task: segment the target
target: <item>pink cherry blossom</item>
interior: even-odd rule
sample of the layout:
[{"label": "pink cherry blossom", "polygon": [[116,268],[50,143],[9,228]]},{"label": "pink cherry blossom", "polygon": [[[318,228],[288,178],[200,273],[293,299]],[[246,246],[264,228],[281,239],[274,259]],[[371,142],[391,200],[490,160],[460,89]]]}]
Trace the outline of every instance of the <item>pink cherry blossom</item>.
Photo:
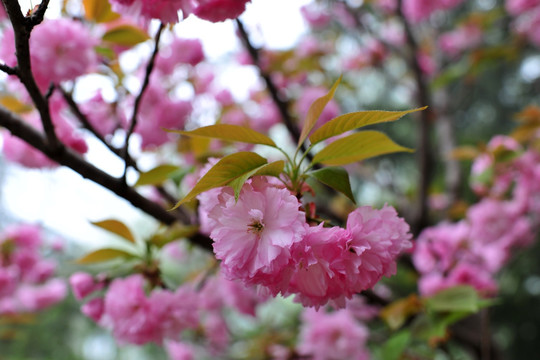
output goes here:
[{"label": "pink cherry blossom", "polygon": [[56,19],[54,20],[46,20],[35,28],[30,39],[32,68],[37,82],[42,89],[46,89],[51,81],[55,83],[67,80],[71,80],[88,72],[93,69],[97,62],[97,57],[93,47],[97,45],[97,39],[90,34],[87,28],[80,23],[69,19]]},{"label": "pink cherry blossom", "polygon": [[409,232],[409,226],[403,219],[398,217],[396,211],[393,207],[385,205],[382,209],[378,210],[368,206],[361,207],[350,213],[347,220],[347,230],[352,234],[352,239],[349,244],[349,251],[359,257],[361,264],[348,279],[350,287],[358,292],[373,287],[379,281],[381,277],[394,275],[396,271],[396,259],[403,251],[409,249],[412,245],[410,240],[412,236]]},{"label": "pink cherry blossom", "polygon": [[299,210],[300,203],[287,189],[276,187],[263,177],[255,177],[244,185],[236,202],[232,188],[224,188],[219,195],[219,204],[210,211],[209,216],[216,223],[210,235],[214,242],[213,246],[216,257],[221,261],[221,267],[226,277],[230,279],[239,279],[249,285],[258,284],[272,287],[277,293],[287,280],[282,272],[291,259],[290,247],[302,239],[305,233],[305,214]]},{"label": "pink cherry blossom", "polygon": [[115,129],[117,128],[126,121],[122,116],[122,114],[116,110],[116,107],[112,104],[105,101],[102,96],[101,92],[97,92],[92,98],[80,105],[81,112],[85,115],[92,126],[99,134],[103,136],[112,135]]},{"label": "pink cherry blossom", "polygon": [[233,19],[239,17],[245,10],[246,4],[252,0],[195,0],[196,5],[193,10],[193,14],[202,19],[214,22],[220,22],[229,19]]},{"label": "pink cherry blossom", "polygon": [[474,24],[467,24],[456,28],[450,32],[442,34],[439,40],[439,45],[442,51],[449,55],[451,57],[455,57],[459,55],[464,51],[476,47],[481,43],[483,36],[482,31],[478,25]]},{"label": "pink cherry blossom", "polygon": [[204,54],[202,44],[199,39],[186,39],[175,37],[171,43],[161,48],[156,61],[156,69],[164,75],[172,74],[176,66],[183,64],[187,64],[194,66],[204,60]]},{"label": "pink cherry blossom", "polygon": [[81,306],[81,312],[86,316],[96,322],[100,321],[104,313],[104,307],[105,309],[104,300],[102,297],[94,298]]},{"label": "pink cherry blossom", "polygon": [[306,309],[302,316],[303,323],[301,327],[299,342],[297,346],[297,350],[299,354],[308,356],[314,360],[340,360],[344,359],[365,360],[369,359],[369,353],[365,346],[369,333],[367,328],[360,323],[354,320],[354,316],[345,309],[340,310],[330,313],[326,313],[322,310],[317,311],[310,309]]},{"label": "pink cherry blossom", "polygon": [[184,17],[189,14],[191,7],[191,0],[110,0],[113,11],[137,18],[142,18],[147,20],[154,19],[158,19],[166,23],[175,23],[179,21],[178,12],[181,10],[185,12]]},{"label": "pink cherry blossom", "polygon": [[69,281],[74,295],[77,300],[81,300],[95,291],[100,290],[103,286],[103,282],[97,282],[92,275],[84,272],[75,272],[70,276]]},{"label": "pink cherry blossom", "polygon": [[19,287],[15,296],[17,298],[20,309],[20,311],[28,312],[32,312],[44,309],[59,302],[65,298],[67,294],[67,288],[65,282],[58,278],[53,278],[45,283],[38,285],[23,285]]},{"label": "pink cherry blossom", "polygon": [[516,16],[536,7],[540,6],[540,0],[506,0],[505,3],[506,10],[512,15]]},{"label": "pink cherry blossom", "polygon": [[323,28],[327,26],[330,22],[332,18],[330,14],[329,14],[327,10],[321,7],[314,6],[314,2],[313,4],[302,6],[300,10],[302,15],[304,19],[312,28],[317,29]]},{"label": "pink cherry blossom", "polygon": [[170,360],[195,360],[195,349],[190,345],[186,343],[175,341],[168,341],[165,343],[165,347]]}]

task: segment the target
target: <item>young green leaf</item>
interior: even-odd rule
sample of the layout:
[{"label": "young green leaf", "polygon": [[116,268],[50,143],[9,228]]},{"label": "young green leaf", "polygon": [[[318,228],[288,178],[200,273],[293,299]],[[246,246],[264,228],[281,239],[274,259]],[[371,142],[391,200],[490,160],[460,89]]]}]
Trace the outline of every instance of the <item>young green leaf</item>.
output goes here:
[{"label": "young green leaf", "polygon": [[428,309],[435,311],[456,311],[475,312],[479,310],[479,298],[475,289],[470,286],[456,286],[451,288],[443,290],[432,296],[426,299],[426,305]]},{"label": "young green leaf", "polygon": [[327,146],[314,156],[312,163],[314,164],[319,163],[336,166],[343,165],[374,157],[379,155],[403,151],[410,152],[414,150],[403,147],[393,142],[389,137],[382,133],[377,131],[362,131],[337,140]]},{"label": "young green leaf", "polygon": [[198,231],[199,227],[192,225],[174,225],[170,227],[167,227],[166,231],[158,233],[152,236],[149,241],[152,244],[160,248],[173,241],[192,236]]},{"label": "young green leaf", "polygon": [[170,177],[170,175],[179,170],[180,168],[174,165],[160,165],[146,172],[141,173],[138,179],[134,186],[151,185],[157,185],[161,184]]},{"label": "young green leaf", "polygon": [[82,264],[89,264],[110,261],[115,259],[124,258],[134,258],[135,255],[123,250],[110,248],[103,248],[105,249],[100,249],[89,253],[82,257],[76,260],[77,263]]},{"label": "young green leaf", "polygon": [[335,118],[326,123],[312,133],[313,134],[309,137],[311,144],[315,144],[331,137],[339,135],[348,131],[363,127],[369,125],[397,120],[406,114],[426,109],[428,107],[423,107],[405,111],[360,111],[342,115]]},{"label": "young green leaf", "polygon": [[236,179],[268,163],[266,159],[253,152],[237,152],[223,158],[217,163],[202,177],[191,191],[180,201],[175,205],[173,209],[177,208],[184,203],[189,201],[199,194],[210,189],[224,186]]},{"label": "young green leaf", "polygon": [[311,172],[307,174],[313,177],[324,184],[342,193],[350,199],[355,204],[354,194],[353,196],[348,174],[346,170],[340,167],[325,167]]},{"label": "young green leaf", "polygon": [[258,175],[279,176],[283,170],[285,164],[283,160],[278,161],[263,165],[231,181],[227,185],[232,187],[234,191],[235,195],[235,200],[238,200],[239,195],[242,188],[247,179],[253,176]]},{"label": "young green leaf", "polygon": [[340,77],[334,84],[329,92],[325,95],[315,100],[312,104],[308,110],[301,133],[298,143],[298,147],[300,147],[306,139],[318,120],[325,107],[328,103],[333,97],[336,90],[338,86],[341,81],[342,77]]},{"label": "young green leaf", "polygon": [[180,134],[191,137],[198,137],[218,139],[229,141],[233,141],[246,143],[267,145],[269,146],[276,147],[274,141],[267,136],[249,128],[237,125],[223,124],[217,124],[215,125],[201,127],[191,131],[173,130],[167,130],[167,131]]},{"label": "young green leaf", "polygon": [[135,239],[129,228],[123,223],[117,220],[111,219],[96,222],[92,222],[92,224],[110,232],[115,234],[132,243],[135,243]]},{"label": "young green leaf", "polygon": [[108,0],[83,0],[83,6],[85,11],[85,15],[86,19],[100,23],[107,22],[118,19],[120,15],[112,11],[110,4]]},{"label": "young green leaf", "polygon": [[407,329],[400,331],[390,337],[384,344],[381,349],[380,360],[398,360],[402,358],[401,354],[406,350],[411,341],[411,335],[410,330]]},{"label": "young green leaf", "polygon": [[116,45],[127,46],[133,46],[149,39],[150,38],[147,33],[135,26],[127,24],[123,24],[117,26],[110,29],[103,35],[102,40],[112,43]]}]

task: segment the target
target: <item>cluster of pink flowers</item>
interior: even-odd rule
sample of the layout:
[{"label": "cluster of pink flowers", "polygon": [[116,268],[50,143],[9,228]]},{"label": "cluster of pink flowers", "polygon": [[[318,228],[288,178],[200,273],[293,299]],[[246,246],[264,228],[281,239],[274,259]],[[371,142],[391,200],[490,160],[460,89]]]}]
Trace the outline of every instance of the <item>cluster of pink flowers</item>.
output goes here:
[{"label": "cluster of pink flowers", "polygon": [[[202,286],[192,283],[185,283],[174,291],[162,288],[151,288],[149,282],[140,274],[131,275],[125,278],[117,278],[111,281],[102,276],[93,276],[84,272],[76,272],[69,279],[76,300],[87,300],[80,309],[84,314],[105,328],[110,329],[115,337],[120,343],[143,344],[151,342],[166,345],[170,353],[177,354],[183,349],[182,334],[185,330],[202,330],[207,341],[207,351],[218,353],[225,351],[230,341],[228,326],[222,312],[226,308],[231,308],[243,314],[254,316],[256,306],[264,300],[253,290],[235,282],[229,281],[219,274],[205,278]],[[180,355],[170,355],[174,359]]]},{"label": "cluster of pink flowers", "polygon": [[6,315],[39,311],[49,307],[61,301],[65,298],[67,291],[64,281],[54,276],[57,264],[51,260],[44,259],[39,251],[43,243],[41,228],[31,225],[20,225],[5,228],[0,235],[0,315]]},{"label": "cluster of pink flowers", "polygon": [[534,231],[540,224],[540,200],[538,194],[540,190],[540,154],[532,149],[524,151],[516,141],[508,137],[496,136],[488,145],[485,153],[481,154],[473,164],[472,173],[473,189],[484,198],[479,202],[469,208],[464,219],[457,223],[443,223],[425,230],[419,236],[413,257],[414,264],[421,275],[419,283],[420,292],[426,296],[446,288],[462,284],[470,285],[486,295],[492,295],[497,288],[494,276],[510,259],[513,251],[530,245],[534,239]]},{"label": "cluster of pink flowers", "polygon": [[[35,28],[30,39],[30,47],[32,70],[38,86],[45,92],[50,83],[58,83],[68,80],[72,80],[93,70],[97,63],[97,58],[94,48],[97,44],[97,39],[90,33],[88,29],[79,22],[68,19],[56,19],[52,20],[46,20]],[[8,66],[16,66],[14,36],[13,29],[9,28],[3,31],[2,47],[0,49],[0,57]]]},{"label": "cluster of pink flowers", "polygon": [[441,35],[439,39],[439,46],[442,51],[452,58],[456,57],[466,50],[477,47],[482,42],[483,36],[482,29],[476,24],[472,23],[468,23],[457,27],[451,31]]},{"label": "cluster of pink flowers", "polygon": [[368,329],[361,323],[356,320],[354,314],[347,309],[343,309],[328,313],[311,309],[306,309],[302,316],[303,323],[301,327],[297,350],[300,355],[307,356],[311,359],[316,360],[338,360],[343,359],[366,360],[370,358],[369,353],[365,345],[369,334]]},{"label": "cluster of pink flowers", "polygon": [[320,307],[330,302],[336,307],[344,307],[346,299],[363,290],[370,288],[384,276],[394,275],[396,268],[395,260],[401,252],[411,246],[409,227],[390,205],[378,211],[368,206],[358,208],[349,215],[346,228],[335,227],[309,226],[298,199],[280,183],[265,177],[253,177],[243,187],[236,202],[232,188],[226,187],[212,190],[212,195],[199,197],[200,205],[204,216],[203,227],[214,241],[214,251],[217,259],[221,260],[221,268],[225,276],[230,279],[240,280],[247,285],[258,285],[260,290],[271,294],[296,295],[295,300],[306,306]]},{"label": "cluster of pink flowers", "polygon": [[[444,10],[448,10],[454,8],[464,2],[464,0],[403,0],[403,12],[407,19],[416,23],[428,19],[430,15],[437,11]],[[378,0],[377,4],[384,10],[388,12],[396,12],[398,2],[395,0]]]},{"label": "cluster of pink flowers", "polygon": [[166,23],[175,23],[179,21],[178,12],[182,11],[183,17],[193,14],[202,19],[214,22],[220,22],[229,19],[233,19],[241,15],[245,10],[246,5],[250,0],[110,0],[113,10],[121,14],[126,14],[136,18],[151,19],[158,19]]},{"label": "cluster of pink flowers", "polygon": [[540,1],[536,0],[506,0],[506,9],[511,15],[515,16],[514,25],[515,31],[519,34],[527,38],[529,42],[538,47],[540,47]]}]

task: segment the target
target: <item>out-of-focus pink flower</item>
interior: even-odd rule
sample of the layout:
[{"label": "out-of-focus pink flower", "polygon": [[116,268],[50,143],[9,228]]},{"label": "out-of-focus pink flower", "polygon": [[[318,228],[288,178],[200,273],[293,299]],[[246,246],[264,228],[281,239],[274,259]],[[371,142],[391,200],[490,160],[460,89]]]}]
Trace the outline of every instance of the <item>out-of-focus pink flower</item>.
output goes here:
[{"label": "out-of-focus pink flower", "polygon": [[181,9],[184,13],[184,18],[188,15],[191,9],[191,0],[110,0],[111,5],[113,10],[118,13],[148,20],[153,19],[158,19],[166,23],[175,23],[179,21],[178,13]]},{"label": "out-of-focus pink flower", "polygon": [[97,323],[101,320],[104,312],[104,300],[102,297],[94,298],[81,306],[81,311],[83,314]]},{"label": "out-of-focus pink flower", "polygon": [[506,0],[505,3],[505,7],[508,12],[512,15],[516,16],[521,14],[540,5],[540,0]]},{"label": "out-of-focus pink flower", "polygon": [[331,15],[324,9],[320,7],[313,6],[313,4],[309,4],[311,5],[306,5],[301,7],[300,11],[304,19],[312,28],[316,29],[320,29],[326,27],[330,23],[331,19]]},{"label": "out-of-focus pink flower", "polygon": [[252,0],[195,0],[196,5],[193,10],[193,14],[202,19],[214,22],[220,22],[229,19],[234,19],[241,15],[245,10],[246,4]]},{"label": "out-of-focus pink flower", "polygon": [[104,287],[102,282],[97,282],[92,275],[84,272],[76,272],[70,276],[69,281],[74,295],[77,300],[81,300],[92,293],[99,290]]},{"label": "out-of-focus pink flower", "polygon": [[214,241],[213,247],[217,258],[222,260],[221,267],[226,277],[230,279],[239,279],[249,285],[258,284],[271,287],[277,293],[287,280],[279,275],[291,259],[290,248],[293,244],[301,240],[305,233],[305,214],[299,210],[299,202],[288,190],[271,185],[264,177],[255,177],[244,185],[236,202],[232,188],[224,188],[219,195],[219,204],[212,209],[208,215],[215,223],[210,236]]},{"label": "out-of-focus pink flower", "polygon": [[184,39],[176,37],[169,45],[162,48],[156,60],[156,69],[160,71],[164,76],[172,73],[177,65],[183,64],[187,64],[194,66],[204,60],[204,55],[201,41],[198,39]]},{"label": "out-of-focus pink flower", "polygon": [[426,19],[434,12],[438,10],[445,10],[452,9],[460,4],[465,0],[403,0],[403,11],[405,15],[410,21],[414,22],[418,22],[422,21]]},{"label": "out-of-focus pink flower", "polygon": [[443,52],[444,52],[451,57],[456,57],[464,51],[476,47],[482,42],[483,34],[481,28],[475,24],[466,24],[466,25],[458,27],[452,31],[442,34],[439,40],[439,45]]},{"label": "out-of-focus pink flower", "polygon": [[540,47],[540,6],[539,6],[523,14],[516,19],[515,24],[516,31],[520,34],[523,34],[531,43],[537,47]]},{"label": "out-of-focus pink flower", "polygon": [[317,311],[310,309],[306,309],[302,316],[303,323],[300,330],[300,338],[297,348],[298,354],[310,356],[313,360],[335,360],[346,359],[365,360],[369,359],[369,353],[365,346],[369,333],[367,328],[354,320],[354,316],[345,309],[340,310],[330,313],[325,313],[323,310]]},{"label": "out-of-focus pink flower", "polygon": [[56,19],[54,20],[46,20],[32,31],[30,42],[32,69],[38,84],[42,89],[46,89],[51,81],[55,83],[67,80],[71,80],[88,72],[97,64],[97,57],[93,47],[97,45],[97,39],[92,36],[86,27],[79,22],[67,19]]},{"label": "out-of-focus pink flower", "polygon": [[62,279],[54,278],[43,284],[38,286],[22,285],[17,291],[15,296],[18,300],[22,311],[29,311],[31,312],[41,310],[62,301],[67,296],[67,288],[65,283]]},{"label": "out-of-focus pink flower", "polygon": [[121,343],[144,344],[148,342],[161,343],[161,332],[159,331],[160,319],[154,316],[150,311],[152,305],[145,295],[144,288],[144,280],[142,276],[138,275],[132,275],[124,279],[115,279],[110,285],[104,299],[104,308],[103,320],[107,326],[110,326],[116,339]]},{"label": "out-of-focus pink flower", "polygon": [[80,105],[81,113],[85,114],[89,122],[98,133],[103,136],[112,135],[114,131],[120,124],[125,123],[125,120],[120,112],[118,112],[113,104],[107,102],[102,98],[101,92],[97,92],[93,97],[86,102]]},{"label": "out-of-focus pink flower", "polygon": [[184,343],[176,341],[167,341],[165,344],[166,351],[170,360],[194,360],[196,355],[194,349],[191,345]]}]

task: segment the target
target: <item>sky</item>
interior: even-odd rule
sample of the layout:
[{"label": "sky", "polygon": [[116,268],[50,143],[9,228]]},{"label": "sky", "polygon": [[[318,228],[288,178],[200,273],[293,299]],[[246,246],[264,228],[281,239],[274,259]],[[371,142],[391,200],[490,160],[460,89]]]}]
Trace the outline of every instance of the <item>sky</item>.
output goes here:
[{"label": "sky", "polygon": [[[55,170],[29,170],[14,164],[5,164],[0,170],[0,179],[3,183],[0,193],[0,218],[41,224],[44,228],[65,238],[92,247],[102,246],[111,239],[104,231],[93,226],[90,222],[112,218],[124,221],[127,225],[141,229],[143,234],[157,228],[156,222],[107,190],[66,168],[59,168]],[[253,0],[241,18],[252,33],[253,40],[258,44],[273,48],[288,48],[293,46],[306,29],[298,9],[311,0]],[[235,36],[234,25],[231,21],[215,24],[192,18],[189,18],[178,26],[178,32],[183,37],[197,37],[202,39],[205,53],[211,60],[218,61],[226,57],[239,46]],[[86,155],[87,159],[115,176],[119,176],[123,168],[121,162],[97,141],[89,138],[91,151]],[[221,82],[237,85],[232,89],[237,95],[247,91],[251,79],[249,73],[244,73],[240,76],[232,70],[221,76]],[[51,1],[49,16],[58,17],[60,1]],[[19,0],[24,12],[37,1]],[[93,92],[90,85],[89,93]]]}]

